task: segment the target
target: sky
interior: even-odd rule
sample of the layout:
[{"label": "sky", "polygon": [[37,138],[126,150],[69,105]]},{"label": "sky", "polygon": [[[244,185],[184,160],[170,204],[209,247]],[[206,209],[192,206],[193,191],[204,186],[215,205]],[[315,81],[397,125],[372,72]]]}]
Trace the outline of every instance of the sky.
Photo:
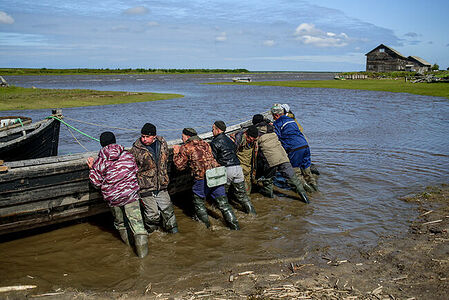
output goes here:
[{"label": "sky", "polygon": [[0,0],[0,68],[119,68],[234,69],[243,68],[253,71],[365,71],[366,54],[381,43],[395,49],[405,56],[417,56],[444,69],[449,68],[449,0],[378,0],[374,1],[352,0],[316,0],[312,1],[292,0],[247,0],[243,1],[227,0],[206,1],[188,0],[123,1],[119,0],[74,1],[56,0]]}]

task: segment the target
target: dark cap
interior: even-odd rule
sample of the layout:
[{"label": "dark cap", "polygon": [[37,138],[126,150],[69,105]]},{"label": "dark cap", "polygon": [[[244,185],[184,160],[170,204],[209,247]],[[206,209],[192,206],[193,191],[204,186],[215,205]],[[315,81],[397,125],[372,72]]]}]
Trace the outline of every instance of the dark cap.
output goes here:
[{"label": "dark cap", "polygon": [[259,133],[259,132],[256,126],[252,125],[251,126],[250,125],[246,131],[246,134],[251,137],[256,138],[258,137]]},{"label": "dark cap", "polygon": [[103,132],[100,136],[100,143],[102,147],[104,147],[111,144],[115,144],[116,143],[116,139],[114,134],[112,132],[106,131],[108,132]]},{"label": "dark cap", "polygon": [[255,125],[259,123],[264,121],[264,116],[260,114],[257,114],[253,116],[252,121],[253,125]]},{"label": "dark cap", "polygon": [[150,123],[146,123],[142,128],[141,130],[141,134],[152,136],[155,136],[156,134],[156,129],[155,125],[154,125]]},{"label": "dark cap", "polygon": [[195,129],[191,128],[184,128],[182,132],[184,134],[191,137],[192,136],[198,135],[197,134],[197,133]]},{"label": "dark cap", "polygon": [[224,122],[220,120],[214,122],[215,127],[216,127],[221,130],[224,131],[226,131],[226,126]]}]

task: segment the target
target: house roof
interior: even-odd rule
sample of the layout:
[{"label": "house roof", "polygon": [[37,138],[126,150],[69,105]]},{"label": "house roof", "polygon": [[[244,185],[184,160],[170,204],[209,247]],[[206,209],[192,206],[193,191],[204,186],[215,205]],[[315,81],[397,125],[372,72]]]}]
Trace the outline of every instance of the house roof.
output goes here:
[{"label": "house roof", "polygon": [[415,56],[409,56],[408,59],[410,60],[414,60],[422,64],[423,65],[427,66],[431,66],[432,65],[423,59],[419,57]]},{"label": "house roof", "polygon": [[375,51],[380,48],[385,48],[391,51],[400,57],[400,58],[407,59],[407,57],[406,57],[396,50],[390,47],[383,45],[385,44],[381,44],[369,52],[364,55],[366,55],[370,54],[370,53]]}]

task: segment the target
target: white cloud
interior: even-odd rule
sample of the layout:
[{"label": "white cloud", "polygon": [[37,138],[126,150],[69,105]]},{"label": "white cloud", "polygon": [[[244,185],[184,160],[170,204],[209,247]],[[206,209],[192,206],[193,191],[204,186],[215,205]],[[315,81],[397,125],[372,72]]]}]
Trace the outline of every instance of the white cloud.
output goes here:
[{"label": "white cloud", "polygon": [[291,56],[281,56],[259,57],[245,57],[244,60],[263,60],[286,61],[304,62],[319,63],[355,63],[364,64],[365,58],[363,53],[347,53],[349,54],[337,55],[313,55]]},{"label": "white cloud", "polygon": [[263,40],[263,45],[266,46],[271,47],[275,45],[275,41],[273,40],[265,40],[264,42]]},{"label": "white cloud", "polygon": [[306,45],[310,45],[320,47],[342,47],[348,45],[349,39],[348,35],[344,33],[337,34],[332,32],[326,32],[315,27],[315,25],[307,23],[302,23],[295,29],[294,35],[298,41]]},{"label": "white cloud", "polygon": [[148,21],[146,25],[150,27],[159,26],[159,23],[154,21],[150,21],[149,23]]},{"label": "white cloud", "polygon": [[215,40],[218,42],[223,42],[227,40],[227,36],[226,32],[222,32],[221,34],[215,37]]},{"label": "white cloud", "polygon": [[149,13],[149,11],[146,7],[142,6],[137,6],[125,10],[124,13],[124,14],[131,15],[144,15],[148,13]]},{"label": "white cloud", "polygon": [[7,24],[12,24],[14,23],[14,19],[9,15],[6,13],[2,11],[0,11],[0,23]]}]

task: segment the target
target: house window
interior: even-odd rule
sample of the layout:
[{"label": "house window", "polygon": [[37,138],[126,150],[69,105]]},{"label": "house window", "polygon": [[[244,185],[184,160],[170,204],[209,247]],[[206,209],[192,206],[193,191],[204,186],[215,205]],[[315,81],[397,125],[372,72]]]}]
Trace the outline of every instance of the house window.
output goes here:
[{"label": "house window", "polygon": [[384,48],[380,48],[379,51],[380,52],[382,53],[386,51],[385,50]]}]

